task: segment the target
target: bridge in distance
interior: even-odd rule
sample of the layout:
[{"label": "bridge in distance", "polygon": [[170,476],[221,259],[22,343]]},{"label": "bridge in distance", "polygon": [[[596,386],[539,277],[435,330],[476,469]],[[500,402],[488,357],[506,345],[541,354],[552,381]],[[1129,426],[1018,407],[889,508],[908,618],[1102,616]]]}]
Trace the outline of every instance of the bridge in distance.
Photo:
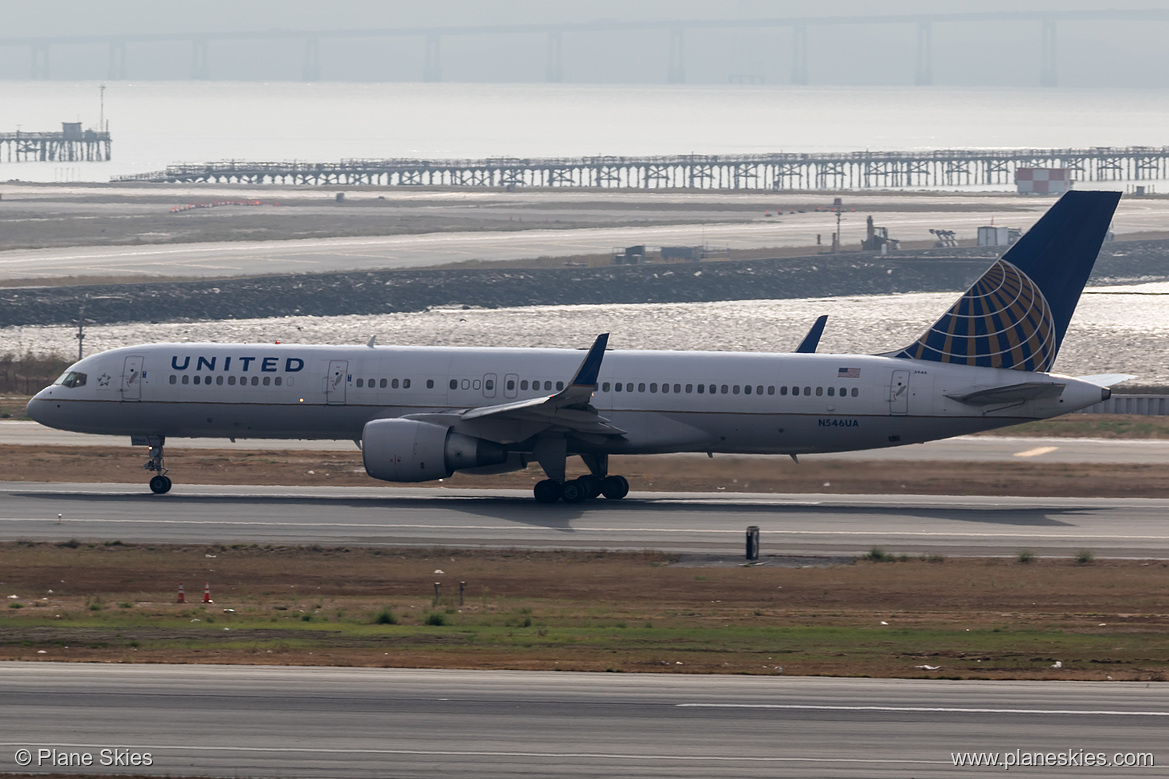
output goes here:
[{"label": "bridge in distance", "polygon": [[[1005,11],[891,15],[768,17],[725,19],[668,19],[625,21],[610,19],[587,22],[322,30],[252,30],[209,32],[103,33],[57,36],[0,37],[0,48],[25,48],[30,54],[28,75],[33,79],[50,79],[52,48],[104,46],[108,52],[107,78],[121,81],[132,77],[127,66],[127,50],[132,46],[165,45],[169,56],[176,56],[175,44],[189,47],[192,80],[211,79],[211,45],[303,41],[301,76],[305,81],[320,81],[325,74],[322,64],[321,43],[358,39],[423,40],[422,81],[442,81],[441,51],[443,38],[475,36],[510,40],[516,36],[546,36],[547,43],[544,79],[552,83],[564,81],[563,49],[566,36],[636,33],[668,35],[667,82],[686,82],[686,42],[710,30],[788,30],[792,55],[790,83],[800,85],[811,83],[808,64],[809,29],[849,26],[873,28],[874,33],[890,27],[916,27],[916,63],[913,81],[920,86],[933,83],[933,28],[939,25],[966,25],[992,23],[1036,25],[1040,54],[1039,85],[1057,85],[1057,26],[1061,23],[1121,23],[1130,26],[1169,22],[1169,9],[1105,9],[1091,10]],[[759,76],[748,75],[736,77],[753,83]]]}]

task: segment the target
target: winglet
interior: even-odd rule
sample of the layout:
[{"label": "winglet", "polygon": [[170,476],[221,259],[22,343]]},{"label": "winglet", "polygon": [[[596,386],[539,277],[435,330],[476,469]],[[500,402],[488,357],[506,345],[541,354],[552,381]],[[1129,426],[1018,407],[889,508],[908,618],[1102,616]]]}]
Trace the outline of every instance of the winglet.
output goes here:
[{"label": "winglet", "polygon": [[804,338],[794,352],[805,354],[815,353],[829,315],[821,315],[815,322]]},{"label": "winglet", "polygon": [[608,339],[609,333],[599,335],[589,350],[586,356],[571,382],[571,386],[585,386],[595,388]]}]

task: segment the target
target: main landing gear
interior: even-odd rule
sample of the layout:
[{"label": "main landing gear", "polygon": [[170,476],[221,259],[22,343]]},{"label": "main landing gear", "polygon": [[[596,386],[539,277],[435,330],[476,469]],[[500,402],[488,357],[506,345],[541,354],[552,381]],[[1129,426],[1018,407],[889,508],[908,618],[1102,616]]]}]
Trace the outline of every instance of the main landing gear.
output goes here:
[{"label": "main landing gear", "polygon": [[165,494],[172,488],[172,480],[166,475],[167,471],[163,464],[163,439],[158,437],[157,442],[151,441],[150,458],[143,466],[144,470],[157,473],[149,480],[149,487],[154,494]]},{"label": "main landing gear", "polygon": [[549,504],[562,500],[567,503],[579,503],[602,495],[609,500],[620,500],[628,494],[629,484],[625,477],[614,475],[602,478],[592,475],[585,475],[573,480],[562,482],[549,479],[538,482],[534,488],[534,497],[538,503]]},{"label": "main landing gear", "polygon": [[608,464],[607,455],[581,455],[584,462],[589,466],[591,473],[572,480],[565,480],[562,464],[558,474],[545,470],[550,477],[537,483],[533,490],[536,501],[542,504],[551,504],[561,500],[567,503],[579,503],[601,496],[611,500],[620,500],[629,493],[629,483],[625,477],[617,475],[608,475]]}]

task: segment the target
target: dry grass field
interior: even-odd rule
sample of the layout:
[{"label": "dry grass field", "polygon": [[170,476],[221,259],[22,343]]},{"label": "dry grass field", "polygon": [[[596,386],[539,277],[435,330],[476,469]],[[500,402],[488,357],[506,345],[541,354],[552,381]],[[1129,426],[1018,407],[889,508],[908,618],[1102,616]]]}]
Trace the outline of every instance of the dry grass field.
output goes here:
[{"label": "dry grass field", "polygon": [[[247,545],[181,546],[19,542],[0,545],[0,563],[7,606],[0,617],[0,659],[33,661],[218,663],[666,672],[980,678],[1163,680],[1169,663],[1169,562],[1153,561],[897,558],[827,561],[802,566],[688,567],[663,554],[286,547]],[[200,603],[203,583],[211,582],[213,604]],[[188,604],[175,603],[179,581],[186,585]]]}]

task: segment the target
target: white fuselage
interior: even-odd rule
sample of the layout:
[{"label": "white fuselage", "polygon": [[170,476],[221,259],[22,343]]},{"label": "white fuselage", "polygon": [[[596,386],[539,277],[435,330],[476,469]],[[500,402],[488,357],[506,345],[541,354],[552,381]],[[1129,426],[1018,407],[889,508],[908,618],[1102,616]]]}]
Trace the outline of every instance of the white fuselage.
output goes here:
[{"label": "white fuselage", "polygon": [[[625,435],[589,440],[587,450],[606,453],[718,452],[792,454],[866,449],[926,441],[1065,414],[1106,398],[1099,386],[1061,376],[876,356],[760,353],[614,351],[605,353],[591,405]],[[358,347],[246,344],[158,344],[118,349],[85,358],[69,369],[86,377],[81,385],[54,384],[30,401],[29,414],[48,426],[89,433],[140,436],[359,440],[369,420],[464,410],[553,395],[572,377],[584,353],[572,350],[468,348]],[[969,405],[954,399],[976,391],[1026,382],[1064,385],[1058,396],[988,405]]]}]

